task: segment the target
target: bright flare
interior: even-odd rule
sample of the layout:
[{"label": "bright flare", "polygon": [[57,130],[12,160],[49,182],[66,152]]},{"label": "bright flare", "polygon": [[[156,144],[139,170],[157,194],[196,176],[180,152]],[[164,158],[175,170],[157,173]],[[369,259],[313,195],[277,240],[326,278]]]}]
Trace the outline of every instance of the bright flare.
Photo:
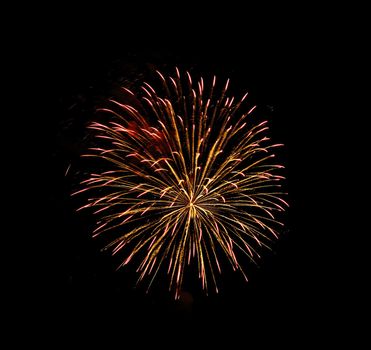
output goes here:
[{"label": "bright flare", "polygon": [[244,113],[240,110],[247,94],[237,101],[227,95],[229,79],[222,88],[217,88],[216,77],[207,88],[202,78],[194,84],[188,71],[183,77],[177,68],[175,77],[166,77],[157,71],[162,87],[156,90],[146,82],[137,93],[123,87],[123,97],[127,102],[109,100],[111,107],[99,110],[105,113],[106,122],[94,122],[89,126],[95,135],[97,147],[90,149],[88,156],[103,160],[107,171],[93,172],[87,180],[82,181],[83,188],[74,194],[89,191],[93,196],[82,208],[93,208],[98,220],[94,236],[105,234],[112,229],[117,235],[106,248],[112,249],[113,254],[122,253],[123,258],[121,266],[126,265],[137,255],[141,260],[138,267],[139,281],[149,276],[148,289],[161,268],[167,269],[169,279],[169,289],[174,290],[176,299],[181,291],[185,266],[195,261],[203,289],[207,291],[211,284],[218,292],[216,271],[221,273],[223,264],[220,260],[223,254],[235,270],[239,270],[247,278],[238,258],[244,253],[254,262],[260,249],[278,236],[276,228],[283,225],[274,218],[277,212],[283,211],[287,204],[283,199],[280,183],[283,177],[276,174],[281,165],[272,164],[272,149],[280,145],[268,144],[266,121],[254,126],[251,114],[255,107]]}]

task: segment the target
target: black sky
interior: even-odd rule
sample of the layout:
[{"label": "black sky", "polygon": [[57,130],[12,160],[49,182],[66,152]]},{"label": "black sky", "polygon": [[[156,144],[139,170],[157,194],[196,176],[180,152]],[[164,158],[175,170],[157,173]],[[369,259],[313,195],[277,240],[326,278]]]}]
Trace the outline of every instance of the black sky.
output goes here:
[{"label": "black sky", "polygon": [[[36,68],[40,80],[36,87],[39,97],[40,111],[37,115],[40,136],[37,145],[43,165],[42,180],[43,186],[33,209],[42,214],[34,218],[39,229],[40,246],[38,252],[39,268],[31,278],[34,295],[33,315],[40,313],[43,328],[60,338],[68,338],[76,334],[92,337],[102,335],[112,338],[131,338],[138,333],[137,341],[147,340],[164,344],[167,338],[175,334],[184,341],[201,337],[207,344],[220,338],[238,341],[250,338],[263,342],[268,339],[292,344],[296,336],[304,342],[333,336],[328,324],[340,325],[344,317],[344,309],[334,296],[342,287],[342,275],[347,267],[337,250],[338,224],[334,225],[334,214],[328,210],[337,202],[327,173],[335,161],[331,156],[336,145],[328,130],[334,118],[331,114],[331,96],[327,94],[326,87],[331,78],[330,61],[325,54],[324,45],[315,43],[304,30],[298,37],[283,31],[269,35],[255,45],[245,38],[232,43],[225,39],[210,43],[199,38],[197,46],[189,39],[186,44],[163,45],[138,39],[136,45],[129,45],[116,33],[109,41],[101,37],[99,29],[62,32],[43,51]],[[236,89],[247,90],[269,120],[275,140],[286,145],[281,152],[287,171],[290,208],[282,238],[257,269],[252,270],[249,284],[231,274],[226,274],[221,295],[204,296],[190,285],[181,302],[173,301],[170,294],[160,291],[145,295],[140,288],[134,290],[135,275],[130,271],[115,271],[110,255],[100,252],[100,246],[90,238],[91,221],[85,215],[76,215],[69,193],[74,179],[64,175],[69,163],[78,164],[78,155],[83,143],[83,128],[95,105],[111,86],[126,77],[132,77],[149,67],[169,67],[174,64],[231,78]],[[156,330],[154,339],[149,337]]]}]

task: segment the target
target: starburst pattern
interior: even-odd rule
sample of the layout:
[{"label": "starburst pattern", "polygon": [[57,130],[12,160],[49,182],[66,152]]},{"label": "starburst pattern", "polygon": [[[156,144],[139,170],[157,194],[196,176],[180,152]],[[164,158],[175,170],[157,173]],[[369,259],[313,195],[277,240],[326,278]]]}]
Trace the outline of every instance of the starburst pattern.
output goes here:
[{"label": "starburst pattern", "polygon": [[189,73],[181,74],[177,68],[174,78],[157,72],[161,87],[156,89],[146,82],[135,93],[127,88],[122,89],[124,103],[113,98],[109,102],[109,108],[99,109],[105,115],[105,122],[93,122],[89,126],[96,138],[96,146],[86,156],[102,160],[105,168],[82,182],[82,188],[73,194],[87,191],[93,195],[82,208],[93,208],[98,220],[93,236],[103,235],[113,231],[117,234],[106,247],[123,256],[120,267],[129,263],[136,256],[140,257],[137,271],[139,275],[138,281],[149,278],[148,289],[161,268],[166,270],[169,277],[169,289],[175,291],[175,297],[179,297],[183,281],[184,271],[188,264],[195,262],[203,289],[207,291],[211,284],[217,292],[217,272],[222,273],[223,263],[227,261],[247,279],[240,256],[245,255],[253,261],[257,258],[262,247],[269,247],[270,240],[278,238],[278,227],[283,226],[276,218],[277,212],[283,211],[287,205],[282,196],[279,171],[283,166],[272,163],[272,149],[281,145],[271,144],[267,135],[267,122],[253,123],[252,113],[255,107],[243,109],[247,94],[238,100],[228,96],[229,80],[219,87],[215,77],[206,85],[202,77],[195,83]]}]

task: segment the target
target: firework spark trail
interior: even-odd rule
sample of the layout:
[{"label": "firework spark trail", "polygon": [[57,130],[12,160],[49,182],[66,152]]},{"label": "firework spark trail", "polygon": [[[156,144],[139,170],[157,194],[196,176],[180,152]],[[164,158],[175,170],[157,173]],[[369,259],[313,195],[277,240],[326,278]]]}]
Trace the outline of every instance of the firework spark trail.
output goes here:
[{"label": "firework spark trail", "polygon": [[255,126],[251,121],[252,108],[246,113],[241,112],[241,107],[246,98],[247,93],[238,101],[228,95],[229,80],[218,90],[215,76],[208,90],[202,78],[195,84],[187,71],[183,77],[177,68],[175,77],[166,77],[157,71],[163,86],[158,93],[149,83],[144,83],[137,94],[124,87],[124,92],[130,94],[132,103],[121,103],[115,100],[110,100],[112,107],[99,109],[111,117],[106,123],[93,122],[90,126],[96,136],[99,147],[91,148],[87,156],[104,160],[111,170],[91,175],[87,180],[82,181],[83,188],[75,193],[88,191],[96,194],[81,208],[93,208],[99,217],[93,236],[97,236],[110,230],[120,231],[120,236],[107,245],[115,254],[121,253],[125,256],[120,266],[127,265],[140,251],[145,254],[137,269],[140,282],[147,276],[151,277],[149,288],[163,264],[170,278],[169,289],[175,289],[175,297],[179,298],[185,267],[195,258],[203,288],[207,291],[211,281],[218,292],[215,270],[221,273],[220,252],[224,253],[234,270],[239,270],[247,278],[237,258],[241,252],[253,260],[259,256],[258,251],[263,246],[268,247],[269,241],[278,237],[277,227],[283,225],[275,219],[275,214],[284,210],[287,205],[280,189],[281,176],[275,174],[282,166],[270,163],[273,157],[272,149],[281,145],[272,145],[265,135],[268,128],[265,121]]}]

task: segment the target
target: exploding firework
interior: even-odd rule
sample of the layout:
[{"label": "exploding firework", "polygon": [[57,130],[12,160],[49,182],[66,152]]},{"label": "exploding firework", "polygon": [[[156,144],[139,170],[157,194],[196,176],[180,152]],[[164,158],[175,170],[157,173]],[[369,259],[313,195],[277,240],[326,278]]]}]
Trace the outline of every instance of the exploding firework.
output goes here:
[{"label": "exploding firework", "polygon": [[73,194],[89,191],[92,197],[79,209],[92,208],[99,219],[93,236],[103,235],[113,237],[105,248],[112,250],[113,254],[123,254],[120,267],[139,257],[138,268],[138,281],[148,278],[148,289],[161,269],[168,272],[169,290],[174,290],[176,299],[181,291],[186,266],[192,263],[196,265],[202,288],[206,291],[212,286],[217,292],[217,273],[221,273],[224,265],[227,261],[247,279],[241,259],[243,254],[253,261],[258,258],[260,250],[278,237],[279,227],[283,225],[276,219],[277,213],[284,211],[287,204],[284,200],[280,182],[284,178],[276,173],[284,166],[272,164],[272,149],[281,145],[271,144],[267,135],[267,122],[253,123],[251,115],[255,107],[243,109],[247,94],[238,100],[228,96],[229,80],[219,86],[215,77],[206,85],[202,77],[195,83],[189,73],[181,74],[177,68],[174,77],[164,75],[157,71],[160,87],[156,89],[144,82],[136,93],[126,88],[122,88],[122,101],[110,99],[108,108],[100,109],[106,121],[92,122],[89,127],[95,137],[97,147],[90,148],[87,156],[100,160],[101,169],[82,181],[82,188]]}]

